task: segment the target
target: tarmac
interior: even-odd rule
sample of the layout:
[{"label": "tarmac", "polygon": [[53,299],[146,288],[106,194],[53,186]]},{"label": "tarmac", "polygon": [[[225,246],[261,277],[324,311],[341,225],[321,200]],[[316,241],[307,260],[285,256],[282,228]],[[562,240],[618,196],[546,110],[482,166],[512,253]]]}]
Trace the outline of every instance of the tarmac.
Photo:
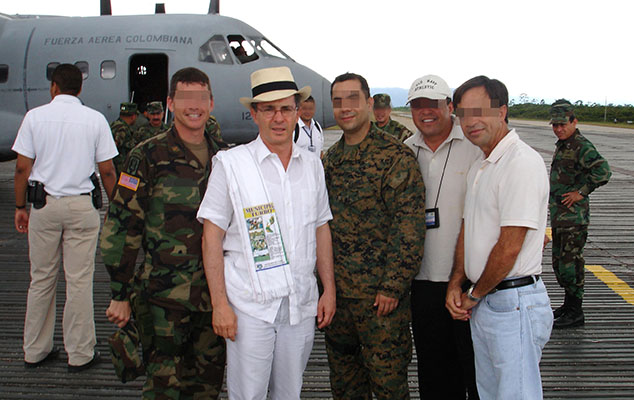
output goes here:
[{"label": "tarmac", "polygon": [[[545,399],[634,399],[634,243],[634,151],[634,130],[580,125],[580,129],[609,161],[613,172],[611,181],[591,194],[592,217],[585,254],[587,267],[585,302],[586,323],[583,327],[554,331],[544,351],[541,366]],[[103,361],[91,369],[71,375],[66,372],[66,356],[64,351],[57,360],[34,370],[25,370],[23,362],[22,339],[26,297],[29,280],[28,246],[26,236],[16,233],[13,222],[13,176],[15,161],[0,163],[0,209],[5,210],[0,216],[0,269],[4,283],[0,289],[0,399],[137,399],[141,397],[142,378],[126,384],[119,382],[108,359],[107,337],[116,330],[103,314],[109,302],[109,279],[98,253],[94,288],[95,314],[98,342],[97,349],[102,353]],[[330,399],[329,372],[322,333],[318,333],[305,375],[302,399]],[[520,137],[539,152],[549,167],[556,139],[546,122],[511,121],[511,127],[517,128]],[[543,276],[554,306],[560,305],[564,293],[556,283],[552,271],[549,244],[544,251]],[[62,347],[61,318],[65,296],[64,272],[60,269],[57,291],[57,323],[54,344]],[[417,358],[415,354],[407,371],[412,399],[419,399],[416,369]],[[330,146],[340,138],[342,131],[326,130],[326,146]],[[395,117],[413,127],[409,118]]]}]

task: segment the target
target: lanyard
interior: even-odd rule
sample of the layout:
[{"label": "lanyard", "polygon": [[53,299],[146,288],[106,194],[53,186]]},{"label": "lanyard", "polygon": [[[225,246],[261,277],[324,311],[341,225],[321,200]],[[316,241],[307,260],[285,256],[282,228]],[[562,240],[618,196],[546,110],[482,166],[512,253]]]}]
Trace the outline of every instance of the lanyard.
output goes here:
[{"label": "lanyard", "polygon": [[309,126],[308,129],[306,125],[305,126],[304,124],[303,129],[306,133],[308,136],[310,140],[310,146],[313,146],[313,141],[312,130]]},{"label": "lanyard", "polygon": [[[434,206],[434,208],[437,208],[439,197],[440,192],[442,185],[446,168],[450,154],[453,143],[453,140],[452,140],[449,147],[445,162],[443,168],[440,181]],[[419,151],[420,153],[420,147],[418,147],[416,157],[418,161]]]}]

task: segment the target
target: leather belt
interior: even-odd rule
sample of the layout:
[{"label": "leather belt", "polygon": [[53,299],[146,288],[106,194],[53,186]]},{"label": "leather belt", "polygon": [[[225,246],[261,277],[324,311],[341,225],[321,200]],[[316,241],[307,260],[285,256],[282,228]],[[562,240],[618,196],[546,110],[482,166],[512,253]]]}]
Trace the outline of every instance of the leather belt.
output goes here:
[{"label": "leather belt", "polygon": [[536,282],[541,278],[538,274],[529,276],[511,279],[505,280],[499,283],[492,292],[492,293],[498,290],[502,290],[530,285]]}]

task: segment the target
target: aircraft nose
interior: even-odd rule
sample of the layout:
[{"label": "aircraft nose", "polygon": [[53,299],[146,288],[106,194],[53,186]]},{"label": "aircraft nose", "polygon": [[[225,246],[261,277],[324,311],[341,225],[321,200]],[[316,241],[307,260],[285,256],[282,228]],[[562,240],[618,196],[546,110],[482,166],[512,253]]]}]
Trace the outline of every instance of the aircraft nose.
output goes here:
[{"label": "aircraft nose", "polygon": [[323,120],[322,127],[327,128],[336,125],[333,112],[332,103],[330,93],[330,89],[331,83],[324,78],[322,81],[322,122]]}]

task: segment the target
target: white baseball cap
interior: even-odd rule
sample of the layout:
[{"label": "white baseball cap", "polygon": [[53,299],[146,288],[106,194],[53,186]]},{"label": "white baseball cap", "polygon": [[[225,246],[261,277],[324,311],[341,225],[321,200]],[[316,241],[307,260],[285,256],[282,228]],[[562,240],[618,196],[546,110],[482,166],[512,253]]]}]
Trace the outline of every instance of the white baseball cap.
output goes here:
[{"label": "white baseball cap", "polygon": [[447,98],[451,98],[452,92],[448,85],[443,79],[436,75],[426,75],[415,80],[410,87],[408,94],[407,103],[409,103],[413,100],[419,98],[425,98],[437,100],[443,100]]}]

